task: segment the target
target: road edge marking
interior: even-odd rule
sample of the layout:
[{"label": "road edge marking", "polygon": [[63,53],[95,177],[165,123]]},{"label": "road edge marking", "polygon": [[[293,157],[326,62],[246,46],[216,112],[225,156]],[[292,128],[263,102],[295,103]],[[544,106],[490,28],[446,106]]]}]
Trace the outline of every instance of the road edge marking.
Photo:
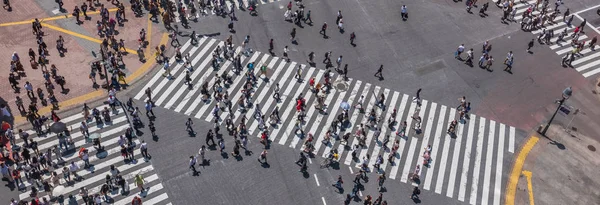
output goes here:
[{"label": "road edge marking", "polygon": [[531,135],[527,141],[523,146],[519,152],[514,164],[513,163],[513,168],[510,174],[506,189],[505,196],[505,205],[515,205],[515,198],[518,181],[525,161],[529,153],[539,140],[539,137]]},{"label": "road edge marking", "polygon": [[[92,91],[92,92],[59,102],[59,107],[63,110],[69,110],[69,107],[100,97],[105,93],[103,89]],[[150,69],[155,62],[155,58],[151,58],[138,69],[133,73],[126,78],[126,80],[128,83],[136,80]],[[14,115],[13,125],[18,125],[26,121],[26,117],[18,115]],[[42,115],[44,115],[48,113],[52,110],[52,106],[48,106],[40,108],[38,112]],[[165,44],[168,40],[168,34],[164,33],[160,43]]]},{"label": "road edge marking", "polygon": [[535,204],[534,201],[533,191],[531,177],[532,179],[532,172],[527,170],[523,170],[522,173],[522,174],[526,176],[528,187],[528,191],[529,195],[530,205],[534,205]]}]

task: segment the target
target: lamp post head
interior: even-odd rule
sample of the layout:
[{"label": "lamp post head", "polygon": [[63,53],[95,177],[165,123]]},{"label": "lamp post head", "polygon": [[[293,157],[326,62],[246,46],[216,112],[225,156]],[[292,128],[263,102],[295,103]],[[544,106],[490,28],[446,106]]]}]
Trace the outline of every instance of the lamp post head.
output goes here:
[{"label": "lamp post head", "polygon": [[565,88],[562,93],[562,95],[564,99],[568,99],[572,94],[572,87],[570,86],[566,88]]}]

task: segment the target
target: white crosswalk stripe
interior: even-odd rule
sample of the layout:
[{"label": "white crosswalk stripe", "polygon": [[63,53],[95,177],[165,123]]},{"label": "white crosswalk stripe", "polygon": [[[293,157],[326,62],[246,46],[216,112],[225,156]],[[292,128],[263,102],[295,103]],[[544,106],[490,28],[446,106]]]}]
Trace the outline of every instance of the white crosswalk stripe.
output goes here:
[{"label": "white crosswalk stripe", "polygon": [[[147,163],[149,159],[142,156],[140,148],[141,140],[134,136],[131,140],[134,147],[133,160],[125,160],[121,153],[120,143],[127,145],[128,138],[125,138],[125,134],[130,125],[123,109],[119,108],[111,112],[111,122],[99,122],[88,120],[88,130],[90,134],[99,134],[103,150],[98,150],[96,146],[80,132],[79,127],[80,123],[85,120],[82,114],[75,114],[64,118],[60,121],[64,123],[71,129],[69,138],[73,143],[68,145],[69,149],[59,146],[59,138],[54,134],[38,134],[31,130],[25,131],[31,134],[30,138],[37,142],[40,153],[45,153],[55,147],[61,149],[62,156],[57,156],[53,151],[51,156],[52,166],[48,166],[49,172],[42,172],[41,180],[52,180],[50,172],[56,173],[58,177],[54,185],[53,196],[63,196],[67,202],[69,195],[74,195],[74,200],[83,205],[83,199],[78,195],[80,187],[86,187],[90,194],[96,194],[100,192],[101,186],[105,184],[106,175],[111,173],[111,165],[119,170],[119,174],[125,179],[132,193],[127,196],[120,194],[122,190],[118,188],[108,194],[109,198],[116,204],[125,204],[130,203],[134,196],[141,195],[145,196],[144,203],[160,202],[167,203],[168,197],[151,163]],[[50,199],[48,193],[38,184],[32,179],[27,179],[22,170],[23,183],[19,186],[24,190],[19,195],[20,200],[32,200],[31,189],[34,185],[38,189],[37,197]],[[63,167],[69,167],[72,162],[81,168],[76,172],[81,178],[76,181],[72,173],[73,181],[69,182],[63,175]],[[139,193],[133,179],[138,174],[145,178],[145,187],[151,187],[146,191]],[[83,148],[88,149],[90,167],[85,168],[85,162],[80,158],[78,153]],[[103,105],[96,108],[100,110],[107,106]],[[17,141],[22,150],[23,142]]]},{"label": "white crosswalk stripe", "polygon": [[[259,109],[262,115],[268,116],[278,106],[281,122],[275,126],[268,126],[268,135],[273,144],[278,144],[301,150],[309,133],[314,135],[314,155],[326,157],[331,150],[338,150],[340,164],[361,167],[363,157],[369,155],[368,166],[372,171],[378,155],[382,156],[384,160],[379,168],[391,179],[399,178],[400,182],[421,186],[426,190],[431,190],[434,183],[434,192],[463,201],[468,199],[471,204],[497,203],[504,189],[505,180],[502,167],[507,166],[503,160],[513,156],[516,130],[512,127],[468,113],[463,121],[458,119],[458,109],[426,100],[415,101],[409,96],[392,90],[353,79],[344,80],[340,75],[332,74],[331,82],[343,82],[344,86],[334,86],[324,98],[326,110],[322,112],[315,108],[316,96],[309,88],[309,80],[314,77],[317,82],[322,82],[326,71],[277,58],[257,51],[241,61],[245,71],[247,63],[254,62],[258,65],[267,65],[268,73],[272,73],[268,81],[257,79],[251,100],[252,107],[241,113],[236,102],[242,97],[242,90],[247,82],[245,76],[229,71],[233,68],[231,61],[219,62],[222,66],[216,70],[210,66],[194,65],[194,84],[210,81],[211,87],[214,80],[208,79],[217,74],[228,73],[232,74],[232,82],[226,90],[231,96],[234,123],[239,123],[245,116],[249,135],[255,138],[261,136],[262,131],[258,129],[259,121],[254,118],[255,109]],[[144,88],[151,87],[155,99],[165,99],[160,106],[209,122],[215,121],[212,111],[217,102],[209,101],[201,102],[198,88],[190,89],[180,81],[163,79],[159,83],[163,71],[158,70]],[[340,107],[341,102],[347,102],[350,106],[347,122],[337,129],[340,140],[345,133],[352,135],[346,144],[333,138],[327,143],[322,142],[332,123],[344,111]],[[211,55],[200,55],[199,50],[212,51],[223,42],[209,43],[215,40],[203,38],[199,47],[188,46],[181,49],[183,54],[190,53],[192,59],[200,58],[197,62],[204,62]],[[301,126],[306,137],[295,134],[297,117],[296,100],[297,96],[303,96],[307,104],[305,121]],[[365,145],[357,150],[357,158],[361,161],[353,161],[351,149],[359,143],[355,134],[361,123],[365,125],[366,138]],[[377,136],[375,127],[367,127],[370,110],[375,109],[377,117],[376,127],[381,132]],[[386,162],[396,139],[399,142],[393,165]],[[423,163],[423,152],[427,145],[431,145],[430,162],[426,167]],[[279,83],[281,100],[277,103],[273,97],[273,85]],[[185,74],[185,69],[177,69],[178,65],[173,64],[172,73],[176,79]],[[458,121],[455,134],[449,135],[446,131],[454,119]],[[412,181],[411,177],[417,164],[422,167],[418,173],[421,181]],[[405,120],[407,124],[405,136],[396,136],[396,132]],[[397,112],[393,128],[389,128],[387,122],[395,108]],[[356,109],[360,96],[364,96],[364,114]],[[386,135],[390,135],[390,149],[384,149],[381,144]],[[377,104],[380,93],[385,95],[384,111]],[[217,116],[224,120],[229,113],[220,111]],[[139,99],[145,98],[143,88],[135,97]],[[299,67],[302,67],[300,82],[296,77]],[[258,78],[260,72],[257,66],[255,72]],[[420,130],[415,130],[416,124],[420,124]],[[484,173],[480,181],[479,172]],[[417,115],[421,121],[415,120]],[[498,145],[494,144],[497,137]]]},{"label": "white crosswalk stripe", "polygon": [[[553,23],[546,23],[543,28],[536,29],[531,31],[532,34],[535,34],[535,38],[542,33],[544,29],[548,31],[553,29],[555,38],[554,36],[550,40],[551,44],[547,46],[561,57],[555,61],[559,64],[564,56],[573,52],[575,47],[571,43],[573,38],[572,36],[574,29],[582,23],[583,19],[576,14],[572,24],[567,24],[563,19],[563,10],[555,19]],[[576,71],[581,73],[586,79],[600,73],[600,53],[590,48],[589,43],[592,37],[600,34],[587,34],[581,33],[578,39],[578,42],[585,42],[584,48],[579,51],[579,55],[575,55],[575,59],[571,64]],[[522,18],[522,14],[528,9],[530,5],[535,5],[536,0],[533,0],[523,3],[516,2],[513,8],[517,9],[517,14],[514,19],[520,22]],[[564,38],[565,41],[557,42],[559,34],[566,29],[568,33]],[[589,22],[583,30],[587,33],[596,32],[589,27]],[[552,2],[548,7],[549,9],[548,13],[552,13],[552,9],[555,9]],[[532,13],[535,15],[539,15],[539,11]],[[564,9],[564,6],[559,7]],[[537,8],[541,8],[541,5]]]}]

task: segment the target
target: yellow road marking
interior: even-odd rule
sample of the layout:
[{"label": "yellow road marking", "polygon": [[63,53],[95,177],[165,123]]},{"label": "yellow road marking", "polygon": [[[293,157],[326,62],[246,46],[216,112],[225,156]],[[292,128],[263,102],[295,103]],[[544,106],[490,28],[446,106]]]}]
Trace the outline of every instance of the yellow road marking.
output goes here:
[{"label": "yellow road marking", "polygon": [[[133,73],[129,75],[126,79],[127,82],[133,81],[134,80],[146,73],[152,65],[154,65],[156,58],[152,56],[148,56],[146,63],[145,63],[138,69]],[[162,37],[159,45],[166,44],[168,40],[168,33],[164,33]]]},{"label": "yellow road marking", "polygon": [[152,50],[151,51],[152,43],[151,45],[152,33],[152,23],[154,23],[150,20],[150,16],[148,16],[147,24],[147,32],[145,32],[149,35],[147,37],[148,41],[148,45],[146,49],[146,53],[149,55],[150,55]]},{"label": "yellow road marking", "polygon": [[[76,37],[84,39],[90,41],[100,44],[102,43],[102,40],[88,36],[78,33],[68,30],[55,26],[49,24],[43,23],[42,24],[43,26],[53,30],[65,33]],[[135,54],[138,52],[135,50],[126,48],[127,53]]]},{"label": "yellow road marking", "polygon": [[[41,21],[40,22],[57,20],[75,17],[68,13],[67,14],[50,17],[39,19],[37,19]],[[10,26],[17,25],[28,24],[36,20],[34,19],[30,19],[32,20],[29,20],[13,22],[4,23],[0,24],[0,27]],[[97,11],[92,11],[94,12],[88,12],[87,14],[88,16],[91,15],[99,14],[101,12]],[[118,8],[111,8],[113,9],[108,9],[109,11],[110,12],[118,10]]]},{"label": "yellow road marking", "polygon": [[513,166],[509,179],[506,190],[505,199],[505,205],[515,205],[515,198],[518,181],[526,158],[529,153],[539,140],[539,138],[535,136],[531,136],[526,143],[522,148]]},{"label": "yellow road marking", "polygon": [[[69,107],[83,103],[105,95],[105,90],[98,90],[73,98],[69,99],[59,103],[59,107],[62,109],[66,109]],[[129,82],[133,81],[137,78],[148,71],[148,70],[155,62],[155,58],[150,58],[147,62],[143,64],[140,68],[126,78],[126,81]],[[45,115],[50,113],[52,106],[47,106],[39,109],[38,111],[41,115]],[[14,115],[14,124],[18,124],[22,123],[26,121],[26,117]],[[168,34],[164,33],[160,42],[160,45],[167,43],[168,39]]]},{"label": "yellow road marking", "polygon": [[532,179],[532,172],[530,171],[524,170],[523,169],[522,174],[526,176],[528,185],[528,190],[530,202],[530,205],[534,205],[534,198],[533,193],[532,182],[531,177]]},{"label": "yellow road marking", "polygon": [[[92,99],[102,96],[105,92],[104,90],[98,90],[73,98],[60,102],[59,103],[59,107],[62,109],[66,109],[66,108],[71,106],[80,104]],[[39,109],[38,112],[41,115],[45,115],[51,112],[52,106],[47,106]],[[18,124],[26,121],[26,117],[20,116],[15,115],[14,120],[14,124]]]}]

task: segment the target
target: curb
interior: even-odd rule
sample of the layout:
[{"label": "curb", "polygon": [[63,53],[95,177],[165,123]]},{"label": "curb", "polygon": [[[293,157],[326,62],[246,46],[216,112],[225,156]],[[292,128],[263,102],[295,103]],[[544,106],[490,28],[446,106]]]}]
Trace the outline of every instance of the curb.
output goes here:
[{"label": "curb", "polygon": [[[106,91],[103,89],[98,89],[98,90],[82,95],[69,99],[59,103],[59,107],[61,108],[56,114],[62,114],[71,111],[74,107],[83,103],[89,103],[96,104],[95,102],[105,96]],[[147,73],[157,66],[154,58],[150,57],[146,63],[142,64],[142,66],[133,73],[126,77],[126,81],[129,87],[131,87],[137,82],[146,76]],[[27,122],[27,118],[19,115],[19,116],[13,114],[14,118],[13,123],[13,127],[21,126]],[[47,106],[39,109],[39,115],[45,115],[51,112],[52,106]],[[168,33],[163,33],[161,40],[159,45],[166,44],[168,40]]]}]

